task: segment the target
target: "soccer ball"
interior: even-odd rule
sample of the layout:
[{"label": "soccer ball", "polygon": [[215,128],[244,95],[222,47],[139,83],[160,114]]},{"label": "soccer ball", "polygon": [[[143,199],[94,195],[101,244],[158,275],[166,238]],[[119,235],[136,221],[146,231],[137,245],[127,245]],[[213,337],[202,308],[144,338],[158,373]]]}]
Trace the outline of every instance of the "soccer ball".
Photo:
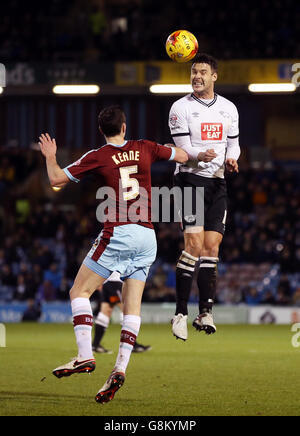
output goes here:
[{"label": "soccer ball", "polygon": [[172,60],[180,63],[187,62],[193,59],[197,53],[198,49],[198,42],[195,36],[190,32],[186,30],[179,30],[174,32],[167,38],[166,45],[166,50],[168,55]]}]

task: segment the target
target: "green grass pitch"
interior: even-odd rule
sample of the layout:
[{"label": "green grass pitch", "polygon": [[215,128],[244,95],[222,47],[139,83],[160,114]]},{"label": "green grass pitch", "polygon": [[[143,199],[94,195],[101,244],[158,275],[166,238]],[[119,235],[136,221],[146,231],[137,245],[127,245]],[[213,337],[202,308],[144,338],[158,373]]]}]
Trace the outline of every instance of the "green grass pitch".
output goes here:
[{"label": "green grass pitch", "polygon": [[111,355],[96,355],[97,363],[96,371],[90,375],[82,374],[58,380],[51,373],[53,368],[68,361],[77,353],[72,325],[38,324],[7,324],[7,348],[0,348],[0,416],[205,416],[217,415],[226,416],[257,415],[261,416],[278,415],[300,415],[300,348],[293,348],[291,342],[292,334],[290,326],[248,326],[244,325],[228,326],[218,326],[218,331],[213,337],[198,333],[189,325],[189,339],[185,343],[174,338],[168,325],[142,325],[139,339],[141,343],[153,345],[152,351],[142,354],[133,354],[128,368],[126,382],[113,401],[105,405],[97,404],[94,400],[95,395],[108,376],[115,362],[121,326],[111,324],[104,339],[104,345],[115,352]]}]

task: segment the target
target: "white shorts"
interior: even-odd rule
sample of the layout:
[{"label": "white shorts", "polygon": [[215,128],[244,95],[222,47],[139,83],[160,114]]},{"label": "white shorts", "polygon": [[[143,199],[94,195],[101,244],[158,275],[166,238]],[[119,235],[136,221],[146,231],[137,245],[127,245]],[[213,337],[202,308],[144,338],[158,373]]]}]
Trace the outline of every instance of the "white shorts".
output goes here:
[{"label": "white shorts", "polygon": [[121,226],[117,226],[111,229],[105,229],[100,233],[93,246],[87,255],[83,263],[89,268],[104,278],[108,278],[113,271],[118,271],[122,279],[132,278],[143,281],[146,281],[150,268],[156,257],[157,249],[156,235],[154,230],[137,224],[128,224]]}]

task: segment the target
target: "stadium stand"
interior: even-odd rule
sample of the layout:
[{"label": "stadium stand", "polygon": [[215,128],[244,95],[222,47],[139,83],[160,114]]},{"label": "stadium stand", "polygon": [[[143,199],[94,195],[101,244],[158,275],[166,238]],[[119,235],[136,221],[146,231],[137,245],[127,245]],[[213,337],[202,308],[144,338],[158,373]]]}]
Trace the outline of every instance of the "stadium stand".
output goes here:
[{"label": "stadium stand", "polygon": [[172,8],[168,2],[154,2],[150,0],[113,1],[109,0],[89,1],[77,0],[71,3],[60,0],[51,1],[46,4],[29,1],[24,3],[13,0],[3,4],[0,20],[0,37],[1,41],[0,58],[13,62],[18,61],[94,61],[103,59],[118,60],[156,60],[165,58],[162,48],[171,29],[186,28],[195,33],[201,42],[201,51],[214,51],[215,56],[221,59],[231,59],[284,58],[300,56],[300,4],[293,0],[285,0],[283,9],[281,1],[263,0],[259,2],[251,2],[251,10],[246,3],[235,0],[227,1],[226,7],[211,9],[209,0],[187,0],[182,8],[182,2],[172,1]]},{"label": "stadium stand", "polygon": [[[187,28],[196,35],[201,43],[201,51],[212,52],[219,60],[238,59],[287,59],[300,57],[300,2],[292,0],[280,1],[269,0],[253,1],[249,10],[247,3],[236,0],[228,0],[226,7],[211,8],[209,0],[186,0],[182,8],[182,2],[154,2],[150,0],[75,0],[71,2],[56,0],[46,3],[12,1],[1,4],[0,29],[0,60],[8,64],[71,62],[86,63],[143,60],[167,60],[163,47],[167,36],[176,28]],[[78,267],[99,229],[95,214],[95,195],[81,196],[85,203],[76,202],[78,195],[68,187],[56,194],[49,186],[42,157],[33,149],[27,149],[38,130],[44,128],[43,121],[50,123],[55,117],[59,119],[61,112],[53,112],[52,99],[43,110],[42,101],[17,101],[4,96],[0,132],[0,294],[0,301],[35,299],[49,301],[66,299]],[[279,164],[267,169],[256,169],[244,167],[238,176],[229,179],[228,184],[230,202],[226,234],[221,249],[220,279],[218,286],[218,302],[224,304],[245,302],[251,304],[263,303],[300,305],[300,187],[297,163],[291,171]],[[158,258],[151,271],[145,294],[145,301],[164,301],[171,302],[175,300],[175,273],[174,266],[183,247],[182,236],[178,223],[156,225],[158,240]],[[259,124],[250,132],[244,127],[257,111],[257,104],[240,96],[238,104],[241,109],[241,130],[256,149],[266,152],[266,148],[257,143],[262,135],[256,133],[264,128]],[[155,108],[150,100],[148,116],[151,133],[158,129],[164,137],[166,133],[152,116]],[[171,185],[170,175],[160,169],[155,174],[157,185]],[[264,110],[273,113],[273,99],[266,108],[261,104],[256,120],[262,120]],[[80,105],[70,112],[94,113],[95,109]],[[85,115],[85,124],[80,124],[80,131],[90,132],[91,120]],[[95,136],[81,141],[86,144],[95,143]],[[292,106],[289,101],[284,103],[286,112]],[[137,104],[130,111],[133,121]],[[190,300],[196,301],[196,286]],[[74,148],[71,135],[67,147]],[[66,132],[75,122],[64,125]],[[83,182],[82,192],[88,192],[87,187]],[[56,133],[62,136],[60,125]]]},{"label": "stadium stand", "polygon": [[[65,192],[55,193],[45,184],[37,183],[38,177],[45,172],[43,161],[36,150],[19,150],[13,148],[0,152],[0,193],[1,197],[0,216],[1,227],[0,270],[0,300],[5,301],[35,299],[43,301],[66,300],[76,272],[92,241],[99,231],[99,224],[96,219],[95,210],[96,203],[91,180],[82,184],[82,192],[91,192],[90,196],[81,196],[80,203],[72,198],[72,186],[65,187]],[[243,302],[250,304],[268,303],[277,305],[300,304],[300,185],[297,173],[283,167],[276,167],[267,171],[244,168],[239,175],[229,178],[228,185],[230,199],[227,230],[221,252],[220,277],[217,294],[218,302],[224,304],[237,304]],[[144,298],[148,302],[173,302],[175,298],[175,264],[182,247],[182,233],[177,223],[158,223],[156,227],[158,242],[158,257],[152,268]],[[160,183],[170,184],[169,175],[154,174],[153,184]],[[195,286],[190,301],[196,301],[197,293]],[[36,184],[36,189],[31,188]]]}]

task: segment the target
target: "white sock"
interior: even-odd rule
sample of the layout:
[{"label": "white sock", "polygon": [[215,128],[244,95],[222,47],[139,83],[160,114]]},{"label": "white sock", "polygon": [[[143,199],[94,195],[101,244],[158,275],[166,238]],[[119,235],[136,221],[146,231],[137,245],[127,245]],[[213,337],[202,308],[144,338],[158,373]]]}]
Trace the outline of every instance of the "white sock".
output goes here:
[{"label": "white sock", "polygon": [[127,368],[134,345],[140,329],[141,321],[141,317],[134,315],[124,315],[123,323],[122,326],[120,343],[118,356],[116,361],[115,370],[120,371],[125,373]]},{"label": "white sock", "polygon": [[106,329],[109,325],[110,318],[101,312],[99,312],[96,318],[95,323],[105,328]]},{"label": "white sock", "polygon": [[88,298],[75,298],[71,303],[72,312],[73,318],[73,322],[75,335],[78,348],[78,356],[81,360],[85,360],[93,358],[92,345],[92,336],[93,316],[90,301]]}]

